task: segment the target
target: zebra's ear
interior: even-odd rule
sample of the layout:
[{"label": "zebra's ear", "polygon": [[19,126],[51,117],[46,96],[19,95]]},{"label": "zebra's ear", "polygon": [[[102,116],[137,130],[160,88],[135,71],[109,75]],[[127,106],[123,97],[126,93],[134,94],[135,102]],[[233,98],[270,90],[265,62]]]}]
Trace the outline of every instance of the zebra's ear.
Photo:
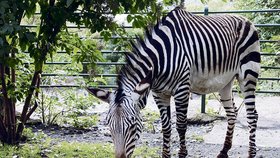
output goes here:
[{"label": "zebra's ear", "polygon": [[148,83],[144,83],[140,82],[135,88],[131,95],[131,97],[133,101],[134,102],[138,102],[140,98],[141,95],[145,93],[145,92],[150,86],[150,84]]},{"label": "zebra's ear", "polygon": [[102,100],[108,103],[110,102],[110,97],[112,93],[109,91],[101,89],[95,88],[91,88],[89,87],[85,89],[89,92],[89,93]]},{"label": "zebra's ear", "polygon": [[135,88],[134,91],[131,96],[133,101],[138,101],[141,95],[145,93],[146,90],[150,87],[150,83],[148,82],[141,81]]},{"label": "zebra's ear", "polygon": [[150,87],[152,78],[152,68],[150,68],[148,73],[147,74],[147,75],[135,88],[134,92],[139,94],[140,95],[141,95]]},{"label": "zebra's ear", "polygon": [[145,91],[146,90],[150,87],[150,83],[146,82],[140,82],[135,88],[134,92],[140,95],[142,95]]}]

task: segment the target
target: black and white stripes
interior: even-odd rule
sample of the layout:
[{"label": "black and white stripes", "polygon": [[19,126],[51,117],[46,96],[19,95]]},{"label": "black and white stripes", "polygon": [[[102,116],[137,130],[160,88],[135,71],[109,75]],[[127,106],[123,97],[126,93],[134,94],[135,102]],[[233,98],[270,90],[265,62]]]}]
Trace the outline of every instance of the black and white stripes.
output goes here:
[{"label": "black and white stripes", "polygon": [[[232,140],[236,117],[236,109],[233,101],[231,92],[234,78],[238,80],[241,89],[244,95],[250,134],[249,141],[249,157],[253,157],[256,155],[255,134],[258,116],[255,107],[255,92],[260,66],[260,54],[259,41],[256,29],[249,21],[242,17],[230,15],[225,15],[203,16],[194,15],[177,7],[166,16],[156,25],[147,32],[145,38],[136,42],[138,43],[132,43],[133,51],[126,54],[127,58],[127,65],[124,66],[120,73],[118,81],[118,88],[115,93],[106,92],[107,100],[111,106],[108,116],[108,120],[116,148],[116,157],[130,157],[142,127],[141,121],[138,110],[144,108],[147,101],[147,96],[151,90],[161,114],[163,139],[162,157],[171,157],[170,148],[171,127],[170,120],[170,97],[174,96],[176,108],[176,127],[179,134],[180,144],[179,157],[186,157],[187,155],[185,136],[187,125],[187,113],[189,97],[190,92],[202,94],[214,92],[219,92],[228,118],[228,124],[224,146],[218,157],[227,157],[227,153],[232,145]],[[96,95],[99,90],[88,89],[94,94],[104,100],[101,96]],[[117,140],[115,133],[118,133],[121,140]]]}]

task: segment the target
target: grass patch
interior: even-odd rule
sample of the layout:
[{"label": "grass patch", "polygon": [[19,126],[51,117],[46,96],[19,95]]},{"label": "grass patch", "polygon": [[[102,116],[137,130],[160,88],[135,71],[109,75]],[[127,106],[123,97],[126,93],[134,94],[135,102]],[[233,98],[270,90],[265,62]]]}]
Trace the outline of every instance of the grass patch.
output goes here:
[{"label": "grass patch", "polygon": [[[75,142],[69,142],[52,139],[42,132],[33,133],[31,129],[26,128],[24,131],[24,134],[27,138],[27,142],[23,144],[17,146],[13,146],[5,145],[0,144],[0,158],[12,158],[16,157],[21,158],[40,158],[44,157],[55,158],[74,158],[72,157],[79,158],[111,158],[115,157],[114,154],[114,147],[112,143],[97,143]],[[161,158],[161,147],[152,147],[145,144],[135,148],[132,158]],[[198,142],[203,142],[204,140],[203,136],[197,135],[193,135],[188,138]]]},{"label": "grass patch", "polygon": [[69,143],[67,142],[62,142],[56,145],[51,148],[51,152],[48,154],[47,155],[48,157],[61,158],[61,157],[66,158],[74,157],[77,158],[98,158],[113,157],[114,154],[113,149],[113,145],[108,143],[100,143],[94,144],[94,143],[74,142]]},{"label": "grass patch", "polygon": [[144,130],[148,132],[155,133],[155,129],[154,124],[157,120],[160,120],[160,116],[159,112],[148,111],[146,110],[144,111],[143,112],[143,116],[144,122],[143,120]]},{"label": "grass patch", "polygon": [[[48,140],[41,144],[37,143],[26,143],[22,145],[18,146],[11,146],[7,145],[3,146],[0,146],[0,158],[11,158],[15,157],[26,158],[39,158],[43,157],[56,158],[74,158],[72,157],[79,158],[110,158],[114,157],[114,149],[113,144],[109,143],[96,143],[74,142],[61,142],[55,145],[54,146],[51,142],[49,138]],[[134,158],[160,158],[160,147],[150,147],[146,145],[143,145],[136,148],[132,156]]]},{"label": "grass patch", "polygon": [[207,108],[206,112],[208,115],[213,117],[219,115],[219,111],[217,111],[213,108],[209,107],[210,108]]},{"label": "grass patch", "polygon": [[5,145],[0,147],[0,158],[4,158],[21,157],[25,157],[40,158],[40,148],[38,146],[30,145],[24,145],[20,147],[15,146]]},{"label": "grass patch", "polygon": [[162,157],[160,155],[160,148],[158,147],[152,147],[145,145],[141,145],[143,146],[136,147],[136,148],[132,156],[134,158],[158,158]]},{"label": "grass patch", "polygon": [[99,116],[97,115],[93,115],[89,116],[70,116],[64,119],[63,122],[64,125],[72,126],[79,129],[88,129],[96,125],[97,125],[97,124],[99,120]]},{"label": "grass patch", "polygon": [[51,146],[51,140],[52,139],[48,138],[41,142],[34,141],[27,143],[21,144],[17,146],[13,146],[9,145],[0,146],[0,158],[11,158],[15,157],[24,158],[40,158],[44,155],[44,151]]},{"label": "grass patch", "polygon": [[[114,148],[112,143],[97,143],[75,142],[69,142],[52,139],[44,134],[43,132],[39,132],[33,133],[31,129],[27,128],[24,131],[24,136],[26,136],[27,140],[26,142],[17,146],[4,145],[0,144],[0,158],[11,158],[15,157],[24,158],[40,158],[44,157],[55,158],[74,158],[72,157],[79,158],[114,158]],[[142,145],[135,148],[132,158],[159,158],[160,148],[158,147],[150,147],[146,145]]]},{"label": "grass patch", "polygon": [[195,141],[200,143],[205,141],[204,140],[204,139],[202,135],[193,135],[192,134],[191,139],[195,140]]}]

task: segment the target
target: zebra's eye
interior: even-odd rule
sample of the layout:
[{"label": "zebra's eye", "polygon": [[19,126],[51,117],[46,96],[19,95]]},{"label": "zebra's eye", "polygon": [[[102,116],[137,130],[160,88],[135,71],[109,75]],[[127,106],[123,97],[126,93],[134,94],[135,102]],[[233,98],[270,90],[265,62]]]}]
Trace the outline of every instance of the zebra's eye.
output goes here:
[{"label": "zebra's eye", "polygon": [[131,122],[135,122],[135,116],[130,116],[128,117]]},{"label": "zebra's eye", "polygon": [[135,125],[136,120],[135,116],[128,116],[128,119],[130,123],[130,125],[133,125],[131,126]]}]

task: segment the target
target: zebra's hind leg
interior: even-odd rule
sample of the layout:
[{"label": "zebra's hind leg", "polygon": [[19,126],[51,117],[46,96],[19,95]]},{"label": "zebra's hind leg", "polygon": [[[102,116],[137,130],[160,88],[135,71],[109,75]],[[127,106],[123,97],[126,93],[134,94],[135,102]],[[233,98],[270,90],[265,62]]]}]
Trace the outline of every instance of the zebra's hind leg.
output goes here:
[{"label": "zebra's hind leg", "polygon": [[154,98],[156,103],[158,107],[159,108],[162,125],[163,140],[162,157],[163,158],[170,158],[171,156],[170,146],[171,138],[171,125],[170,121],[171,117],[170,104],[170,97],[172,97],[168,95],[156,94],[158,93],[153,93]]},{"label": "zebra's hind leg", "polygon": [[179,88],[174,96],[175,103],[176,107],[176,128],[179,135],[180,143],[180,149],[178,155],[179,158],[185,158],[188,154],[188,152],[186,146],[186,138],[185,138],[187,127],[187,114],[189,98],[189,86],[185,87],[186,86],[180,86],[180,88]]},{"label": "zebra's hind leg", "polygon": [[235,109],[232,97],[232,91],[231,93],[232,87],[232,85],[233,81],[232,81],[219,92],[221,97],[221,101],[226,112],[227,117],[227,121],[228,125],[227,126],[227,130],[224,144],[223,149],[222,149],[217,157],[220,158],[227,158],[228,156],[228,152],[232,146],[232,141],[233,135],[236,119],[236,109]]},{"label": "zebra's hind leg", "polygon": [[247,119],[249,130],[249,150],[248,152],[249,156],[247,157],[252,158],[256,156],[256,143],[255,145],[256,138],[255,140],[256,135],[256,131],[258,118],[258,114],[255,105],[255,90],[257,79],[256,78],[248,80],[241,81],[240,84],[241,89],[244,95],[244,101],[246,109],[247,115]]}]

